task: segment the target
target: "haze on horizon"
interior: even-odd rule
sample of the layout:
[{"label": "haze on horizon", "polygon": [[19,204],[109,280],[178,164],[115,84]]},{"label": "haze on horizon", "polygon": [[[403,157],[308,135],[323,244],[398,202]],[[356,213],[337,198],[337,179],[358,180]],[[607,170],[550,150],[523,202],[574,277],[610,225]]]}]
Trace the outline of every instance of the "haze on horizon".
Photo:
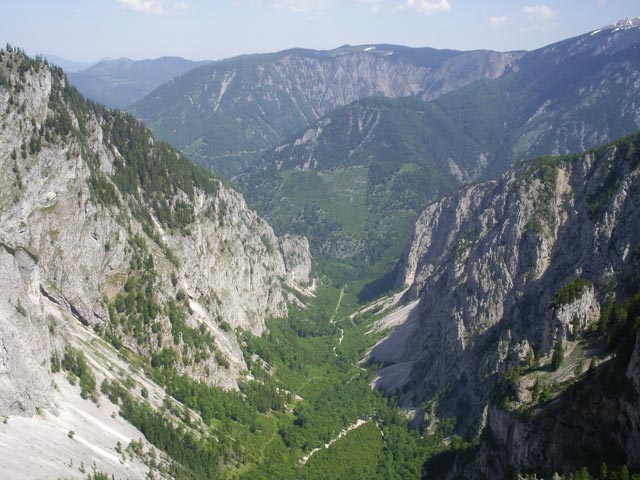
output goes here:
[{"label": "haze on horizon", "polygon": [[44,0],[25,0],[4,5],[0,25],[0,42],[24,48],[29,54],[46,53],[77,61],[93,62],[106,57],[153,58],[170,55],[194,59],[219,59],[241,54],[276,51],[294,47],[330,49],[346,44],[386,43],[456,49],[530,50],[613,23],[622,18],[640,15],[638,0],[490,0],[479,2],[464,0],[221,0],[214,2],[203,0],[66,0],[59,2]]}]

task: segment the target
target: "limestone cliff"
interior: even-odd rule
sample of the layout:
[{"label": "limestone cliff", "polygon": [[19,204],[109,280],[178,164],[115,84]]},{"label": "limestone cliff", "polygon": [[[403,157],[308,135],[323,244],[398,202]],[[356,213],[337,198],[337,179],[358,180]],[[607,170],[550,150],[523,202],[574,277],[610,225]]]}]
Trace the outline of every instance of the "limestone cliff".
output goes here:
[{"label": "limestone cliff", "polygon": [[116,347],[149,358],[165,347],[174,351],[177,371],[212,384],[232,389],[245,366],[236,331],[246,330],[258,335],[265,329],[265,318],[286,316],[288,296],[282,286],[308,282],[310,265],[307,241],[277,238],[270,227],[247,207],[241,195],[198,168],[165,144],[155,142],[147,130],[130,116],[87,103],[68,84],[61,70],[30,59],[19,51],[0,51],[0,163],[3,175],[0,179],[0,410],[0,415],[22,413],[30,415],[38,408],[50,406],[50,359],[76,338],[70,320],[110,341]]},{"label": "limestone cliff", "polygon": [[[544,158],[523,164],[496,180],[470,186],[427,207],[416,220],[411,244],[404,257],[400,283],[409,288],[407,298],[419,298],[419,320],[403,345],[401,355],[394,353],[393,364],[382,370],[377,385],[392,388],[405,404],[417,405],[423,401],[435,401],[439,417],[458,417],[460,429],[468,432],[482,427],[484,410],[495,392],[496,382],[513,369],[550,364],[555,344],[561,343],[566,357],[589,359],[595,352],[583,353],[582,341],[597,323],[603,302],[628,295],[637,278],[639,231],[639,136],[633,136],[584,155],[565,158]],[[513,398],[526,403],[535,379],[533,375]],[[570,369],[561,369],[552,375],[552,382],[568,382],[574,376]],[[398,372],[410,373],[398,383]]]},{"label": "limestone cliff", "polygon": [[459,432],[470,437],[481,434],[479,443],[460,454],[448,454],[427,464],[427,474],[441,477],[507,478],[519,472],[535,472],[549,477],[556,471],[568,473],[584,467],[598,467],[601,461],[638,466],[637,445],[640,437],[637,322],[640,255],[640,182],[640,134],[587,153],[570,157],[546,157],[521,164],[498,179],[466,187],[456,194],[429,205],[415,221],[412,241],[403,258],[399,283],[408,288],[405,298],[419,301],[412,321],[405,324],[403,335],[394,335],[371,351],[371,358],[386,363],[375,384],[398,396],[406,406],[423,405],[427,423],[447,417],[457,417]]},{"label": "limestone cliff", "polygon": [[638,401],[640,394],[636,380],[639,371],[640,334],[629,339],[634,346],[631,359],[625,369],[626,359],[609,360],[596,367],[592,366],[578,381],[565,388],[552,399],[533,406],[529,406],[522,412],[506,410],[498,406],[490,406],[486,413],[486,425],[479,443],[447,465],[443,478],[471,477],[476,478],[507,478],[523,472],[535,472],[543,478],[552,478],[556,472],[568,474],[587,466],[591,471],[598,471],[602,463],[608,463],[610,467],[626,464],[633,468],[639,466],[640,416],[638,412]]}]

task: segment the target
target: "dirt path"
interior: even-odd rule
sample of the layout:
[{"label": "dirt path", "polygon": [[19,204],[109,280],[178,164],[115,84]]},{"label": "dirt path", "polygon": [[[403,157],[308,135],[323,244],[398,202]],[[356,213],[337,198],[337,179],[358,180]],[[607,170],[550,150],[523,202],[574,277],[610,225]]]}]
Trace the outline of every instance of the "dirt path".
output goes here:
[{"label": "dirt path", "polygon": [[[334,310],[333,315],[329,321],[329,323],[334,324],[336,323],[336,317],[340,308],[340,304],[342,303],[342,299],[346,285],[340,291],[340,295],[338,298],[338,303],[336,303],[336,309]],[[341,328],[339,328],[340,332],[340,336],[338,339],[338,345],[342,345],[342,340],[344,340],[344,330]],[[339,353],[335,350],[339,347],[335,346],[333,349],[333,354],[337,357]]]},{"label": "dirt path", "polygon": [[306,464],[313,455],[324,448],[325,449],[329,448],[330,446],[338,440],[343,437],[351,431],[369,422],[371,420],[358,419],[357,422],[344,429],[335,437],[321,447],[317,447],[310,452],[299,460],[299,463],[303,465]]},{"label": "dirt path", "polygon": [[343,298],[345,287],[343,287],[340,292],[338,300],[335,308],[334,313],[330,320],[330,323],[333,324],[335,323],[335,320]]},{"label": "dirt path", "polygon": [[[345,287],[343,287],[340,293],[333,316],[331,317],[330,322],[331,324],[335,324],[335,320],[343,298]],[[339,328],[340,334],[338,341],[338,346],[341,345],[344,338],[344,330],[341,328]],[[336,357],[338,356],[337,351],[337,346],[333,346],[333,352]]]},{"label": "dirt path", "polygon": [[[340,332],[340,335],[338,339],[338,346],[341,345],[344,338],[344,330],[341,328],[339,328]],[[337,346],[334,346],[333,348],[333,352],[336,357],[338,356],[337,351]]]}]

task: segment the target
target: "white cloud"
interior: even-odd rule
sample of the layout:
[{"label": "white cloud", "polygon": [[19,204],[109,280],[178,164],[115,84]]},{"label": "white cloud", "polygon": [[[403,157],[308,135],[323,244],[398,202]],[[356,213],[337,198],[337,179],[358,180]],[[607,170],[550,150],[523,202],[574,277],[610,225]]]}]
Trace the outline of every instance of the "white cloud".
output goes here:
[{"label": "white cloud", "polygon": [[233,3],[238,6],[248,2],[259,3],[269,6],[273,8],[287,11],[308,13],[319,12],[340,4],[358,4],[366,6],[374,13],[379,12],[385,3],[396,4],[395,11],[405,11],[410,10],[429,15],[434,13],[450,11],[451,7],[449,0],[243,0],[237,0]]},{"label": "white cloud", "polygon": [[529,23],[527,27],[524,30],[532,31],[537,30],[546,30],[554,26],[554,21],[558,15],[552,8],[547,5],[541,4],[537,4],[535,5],[527,5],[523,7],[523,12],[527,15]]},{"label": "white cloud", "polygon": [[183,11],[189,9],[189,4],[184,1],[173,2],[168,8],[163,0],[115,0],[124,9],[136,12],[160,16],[165,15],[170,12],[177,11]]},{"label": "white cloud", "polygon": [[333,0],[264,0],[264,3],[274,8],[279,9],[287,10],[295,12],[309,12],[323,10],[329,7],[333,4]]},{"label": "white cloud", "polygon": [[180,1],[173,4],[173,9],[177,11],[184,11],[189,9],[190,7],[188,3],[183,1]]},{"label": "white cloud", "polygon": [[537,4],[539,5],[524,6],[523,10],[530,18],[535,19],[553,19],[556,17],[556,13],[550,6],[545,5]]},{"label": "white cloud", "polygon": [[383,0],[354,0],[356,3],[368,5],[373,13],[377,13],[380,9],[381,4]]},{"label": "white cloud", "polygon": [[164,5],[160,2],[151,0],[117,0],[117,3],[121,5],[125,9],[133,11],[142,13],[146,13],[156,15],[164,15],[165,13]]},{"label": "white cloud", "polygon": [[406,1],[395,9],[398,11],[413,10],[423,14],[428,15],[440,12],[446,12],[451,10],[451,6],[448,0],[404,0]]},{"label": "white cloud", "polygon": [[505,16],[492,16],[489,18],[489,22],[492,27],[499,27],[503,25],[509,21],[509,17]]},{"label": "white cloud", "polygon": [[607,3],[606,0],[596,0],[596,3],[598,7],[605,7]]}]

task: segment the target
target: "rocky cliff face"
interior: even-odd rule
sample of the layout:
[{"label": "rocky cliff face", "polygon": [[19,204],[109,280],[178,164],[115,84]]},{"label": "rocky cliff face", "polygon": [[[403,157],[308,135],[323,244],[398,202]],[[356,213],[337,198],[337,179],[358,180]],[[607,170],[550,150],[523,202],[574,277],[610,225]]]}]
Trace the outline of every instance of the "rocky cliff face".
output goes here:
[{"label": "rocky cliff face", "polygon": [[[177,370],[200,380],[228,388],[234,387],[240,371],[246,368],[236,334],[239,329],[259,334],[265,329],[265,318],[286,315],[288,299],[282,285],[294,286],[309,279],[308,244],[300,239],[279,240],[269,226],[247,207],[241,195],[191,166],[188,161],[165,145],[155,144],[150,134],[129,116],[88,105],[68,86],[62,72],[14,51],[1,51],[0,56],[0,165],[5,173],[0,180],[0,344],[0,415],[20,413],[32,414],[36,408],[47,407],[51,384],[49,363],[54,353],[61,353],[65,343],[74,343],[74,335],[64,323],[71,320],[103,335],[117,347],[150,357],[164,347],[175,351]],[[145,162],[154,173],[146,173],[140,162]]]},{"label": "rocky cliff face", "polygon": [[[426,208],[415,222],[413,240],[404,257],[404,267],[400,282],[409,288],[408,297],[420,298],[418,327],[405,343],[402,358],[394,357],[395,364],[381,371],[380,386],[392,385],[405,404],[436,399],[440,416],[458,416],[464,430],[481,419],[498,379],[510,368],[525,367],[529,363],[549,364],[555,343],[562,342],[566,356],[579,355],[578,342],[598,318],[602,302],[611,296],[627,294],[626,288],[637,276],[639,231],[635,226],[638,220],[639,136],[634,136],[594,152],[567,158],[548,158],[526,163],[496,180],[471,186]],[[403,384],[398,385],[394,376],[401,365],[412,370]],[[564,370],[554,381],[567,381],[573,373]]]},{"label": "rocky cliff face", "polygon": [[640,435],[640,418],[637,407],[640,391],[634,379],[638,374],[639,335],[632,339],[634,346],[632,358],[626,369],[615,360],[611,360],[589,370],[580,380],[555,397],[552,401],[528,410],[525,415],[494,406],[488,407],[486,415],[487,423],[480,442],[464,460],[462,455],[449,465],[449,471],[443,477],[454,478],[458,475],[479,478],[506,478],[521,472],[535,472],[545,478],[552,478],[556,472],[568,474],[587,466],[593,471],[599,469],[602,462],[608,463],[610,467],[624,463],[636,469],[639,463],[638,450]]},{"label": "rocky cliff face", "polygon": [[196,160],[226,175],[235,175],[248,168],[264,149],[272,147],[335,108],[368,96],[402,97],[411,95],[431,99],[479,79],[499,77],[520,57],[520,53],[472,52],[441,51],[389,46],[343,47],[327,52],[304,50],[291,50],[275,54],[247,56],[221,61],[191,72],[161,87],[132,107],[132,111],[149,125],[158,136],[193,154]]}]

